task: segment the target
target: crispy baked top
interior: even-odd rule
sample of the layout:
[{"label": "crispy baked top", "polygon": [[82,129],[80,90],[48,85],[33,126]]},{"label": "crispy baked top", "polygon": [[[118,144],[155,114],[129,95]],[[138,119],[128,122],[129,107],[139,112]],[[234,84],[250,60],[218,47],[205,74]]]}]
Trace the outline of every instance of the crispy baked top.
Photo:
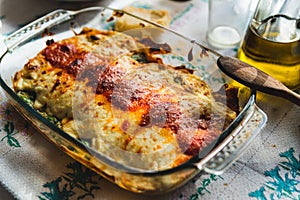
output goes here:
[{"label": "crispy baked top", "polygon": [[81,33],[73,37],[59,41],[48,41],[47,46],[35,57],[29,60],[22,70],[15,74],[13,81],[15,91],[27,92],[33,99],[33,107],[60,120],[62,129],[69,134],[84,141],[93,148],[114,160],[123,164],[145,169],[164,169],[177,166],[195,155],[208,144],[212,142],[235,117],[236,113],[223,104],[217,102],[209,86],[189,70],[164,64],[159,58],[155,57],[155,53],[167,53],[171,51],[167,44],[161,45],[153,43],[150,39],[138,40],[128,35],[113,31],[103,31],[85,28]]}]

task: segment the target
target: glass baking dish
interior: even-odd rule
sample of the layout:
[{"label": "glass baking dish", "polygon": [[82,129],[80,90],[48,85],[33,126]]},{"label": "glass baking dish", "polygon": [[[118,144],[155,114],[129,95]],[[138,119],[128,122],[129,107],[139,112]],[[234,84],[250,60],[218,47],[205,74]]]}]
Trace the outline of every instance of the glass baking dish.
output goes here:
[{"label": "glass baking dish", "polygon": [[148,193],[152,194],[168,192],[177,188],[188,181],[197,174],[202,173],[220,174],[237,159],[264,126],[267,120],[266,114],[255,105],[256,92],[246,87],[240,88],[238,93],[239,105],[239,114],[231,124],[225,129],[221,135],[199,153],[186,162],[170,169],[156,170],[147,170],[135,168],[117,162],[91,148],[81,141],[71,136],[46,119],[20,98],[14,91],[12,84],[12,78],[16,72],[22,68],[26,62],[44,48],[47,40],[59,40],[73,36],[85,27],[108,30],[114,30],[116,19],[124,17],[132,18],[140,28],[123,32],[136,37],[150,36],[159,43],[168,44],[172,50],[171,54],[161,56],[163,62],[180,66],[185,66],[191,69],[215,91],[219,90],[226,84],[230,85],[233,81],[219,70],[216,61],[220,55],[207,49],[197,42],[159,25],[120,10],[101,7],[92,7],[76,11],[64,10],[57,10],[35,21],[6,37],[0,46],[1,59],[0,66],[0,83],[11,104],[49,140],[56,145],[67,154],[87,167],[93,170],[117,185],[127,190],[138,193]]}]

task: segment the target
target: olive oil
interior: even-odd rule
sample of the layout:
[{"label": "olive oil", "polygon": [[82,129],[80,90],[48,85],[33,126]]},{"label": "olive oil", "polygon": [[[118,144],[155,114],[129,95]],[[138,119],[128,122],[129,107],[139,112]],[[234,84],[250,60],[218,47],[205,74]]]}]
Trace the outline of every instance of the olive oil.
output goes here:
[{"label": "olive oil", "polygon": [[256,67],[267,73],[280,81],[291,89],[296,90],[300,88],[300,33],[299,21],[290,19],[290,18],[280,15],[281,16],[272,16],[262,23],[258,23],[254,21],[250,24],[238,53],[238,58],[243,61]]}]

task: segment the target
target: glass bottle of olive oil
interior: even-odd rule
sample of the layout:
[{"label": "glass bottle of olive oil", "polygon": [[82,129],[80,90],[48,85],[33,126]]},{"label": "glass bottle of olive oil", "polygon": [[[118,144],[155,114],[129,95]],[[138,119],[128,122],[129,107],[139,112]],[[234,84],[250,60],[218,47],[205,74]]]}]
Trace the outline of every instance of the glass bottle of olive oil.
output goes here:
[{"label": "glass bottle of olive oil", "polygon": [[[280,81],[291,89],[296,90],[300,88],[300,19],[295,18],[279,13],[267,17],[262,20],[258,20],[254,17],[250,23],[242,44],[238,52],[238,57],[239,59],[256,67],[269,74]],[[298,6],[298,14],[300,11],[298,4],[293,6]],[[256,17],[262,13],[257,12]]]}]

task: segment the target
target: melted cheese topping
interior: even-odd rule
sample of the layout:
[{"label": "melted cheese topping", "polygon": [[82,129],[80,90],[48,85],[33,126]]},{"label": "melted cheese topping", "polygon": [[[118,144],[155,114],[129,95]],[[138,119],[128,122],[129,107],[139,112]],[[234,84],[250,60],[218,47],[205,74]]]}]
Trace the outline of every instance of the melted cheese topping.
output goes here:
[{"label": "melted cheese topping", "polygon": [[13,80],[15,90],[33,93],[35,97],[33,107],[61,120],[61,128],[66,132],[89,143],[92,148],[120,163],[138,168],[156,170],[167,169],[178,165],[195,155],[204,147],[213,141],[235,117],[235,113],[222,104],[216,102],[208,85],[198,77],[185,70],[179,70],[171,66],[163,64],[158,60],[150,58],[148,63],[140,62],[132,58],[134,52],[149,54],[146,46],[127,35],[111,31],[101,31],[90,29],[84,29],[82,33],[71,38],[58,42],[48,42],[48,46],[28,62],[21,71],[16,74]]}]

